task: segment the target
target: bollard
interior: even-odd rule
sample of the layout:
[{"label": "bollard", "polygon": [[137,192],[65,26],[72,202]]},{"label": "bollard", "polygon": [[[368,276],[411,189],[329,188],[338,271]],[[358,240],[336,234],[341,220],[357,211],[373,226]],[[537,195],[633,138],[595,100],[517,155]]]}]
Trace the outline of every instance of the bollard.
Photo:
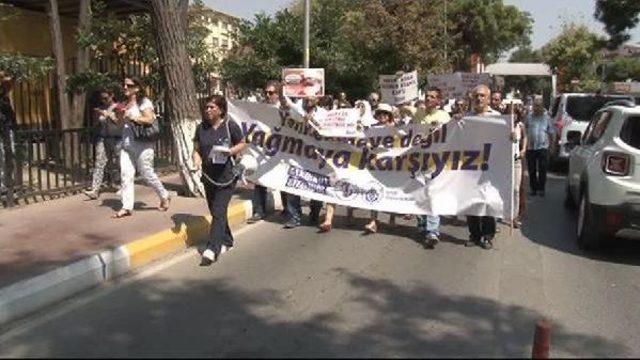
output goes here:
[{"label": "bollard", "polygon": [[549,359],[550,343],[550,337],[551,325],[549,321],[544,318],[536,323],[535,331],[534,335],[532,351],[532,359]]}]

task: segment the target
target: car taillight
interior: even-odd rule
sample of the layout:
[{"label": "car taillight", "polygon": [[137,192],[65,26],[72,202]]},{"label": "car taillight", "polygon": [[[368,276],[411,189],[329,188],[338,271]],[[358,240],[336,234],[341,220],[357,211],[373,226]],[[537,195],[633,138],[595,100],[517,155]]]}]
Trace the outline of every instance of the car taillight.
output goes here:
[{"label": "car taillight", "polygon": [[607,174],[617,176],[627,176],[630,171],[630,163],[631,165],[630,157],[628,154],[613,152],[604,152],[602,159],[602,165],[603,171]]}]

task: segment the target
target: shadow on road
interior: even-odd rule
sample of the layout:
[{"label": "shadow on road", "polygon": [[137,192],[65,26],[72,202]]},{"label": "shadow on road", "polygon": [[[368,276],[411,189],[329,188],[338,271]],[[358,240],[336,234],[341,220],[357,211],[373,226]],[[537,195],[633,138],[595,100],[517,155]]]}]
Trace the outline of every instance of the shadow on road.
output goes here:
[{"label": "shadow on road", "polygon": [[[349,287],[348,295],[330,311],[310,311],[325,301],[330,304],[337,301],[319,290],[313,304],[301,305],[298,298],[265,287],[261,290],[240,289],[231,285],[232,278],[202,281],[186,280],[175,281],[149,280],[125,287],[54,321],[40,326],[30,334],[18,335],[0,345],[0,355],[40,356],[133,357],[139,356],[290,357],[438,357],[446,356],[467,357],[528,357],[535,323],[542,315],[527,308],[503,304],[481,297],[444,295],[424,284],[399,286],[392,281],[365,277],[344,269],[329,270]],[[621,344],[601,337],[572,332],[556,324],[552,334],[552,354],[568,354],[581,357],[606,357],[629,356],[629,349]]]},{"label": "shadow on road", "polygon": [[545,198],[528,196],[525,222],[521,229],[523,235],[535,243],[552,248],[559,251],[600,261],[640,266],[640,242],[622,239],[613,239],[600,250],[587,252],[578,248],[576,241],[577,213],[564,207],[565,189],[565,178],[557,175],[548,177],[547,184],[547,193]]}]

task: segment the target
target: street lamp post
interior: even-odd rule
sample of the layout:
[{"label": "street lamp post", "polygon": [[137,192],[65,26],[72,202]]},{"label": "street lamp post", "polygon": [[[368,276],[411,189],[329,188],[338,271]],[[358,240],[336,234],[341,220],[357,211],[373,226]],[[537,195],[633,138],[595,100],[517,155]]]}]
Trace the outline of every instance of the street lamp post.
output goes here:
[{"label": "street lamp post", "polygon": [[304,3],[305,22],[304,23],[304,52],[303,63],[305,68],[310,68],[309,62],[309,58],[310,54],[309,49],[309,43],[310,21],[310,0],[305,0]]}]

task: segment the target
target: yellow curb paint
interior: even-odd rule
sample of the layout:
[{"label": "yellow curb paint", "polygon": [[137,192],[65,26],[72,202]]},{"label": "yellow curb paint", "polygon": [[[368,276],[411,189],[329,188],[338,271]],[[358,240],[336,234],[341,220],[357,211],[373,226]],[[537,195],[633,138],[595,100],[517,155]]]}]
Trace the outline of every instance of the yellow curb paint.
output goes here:
[{"label": "yellow curb paint", "polygon": [[[160,232],[143,238],[124,245],[129,254],[131,269],[135,269],[192,245],[196,244],[198,240],[204,239],[208,232],[212,220],[211,216],[206,216],[181,224],[179,230],[173,229]],[[230,206],[228,210],[228,219],[230,226],[238,225],[247,219],[243,202],[239,202]]]}]

